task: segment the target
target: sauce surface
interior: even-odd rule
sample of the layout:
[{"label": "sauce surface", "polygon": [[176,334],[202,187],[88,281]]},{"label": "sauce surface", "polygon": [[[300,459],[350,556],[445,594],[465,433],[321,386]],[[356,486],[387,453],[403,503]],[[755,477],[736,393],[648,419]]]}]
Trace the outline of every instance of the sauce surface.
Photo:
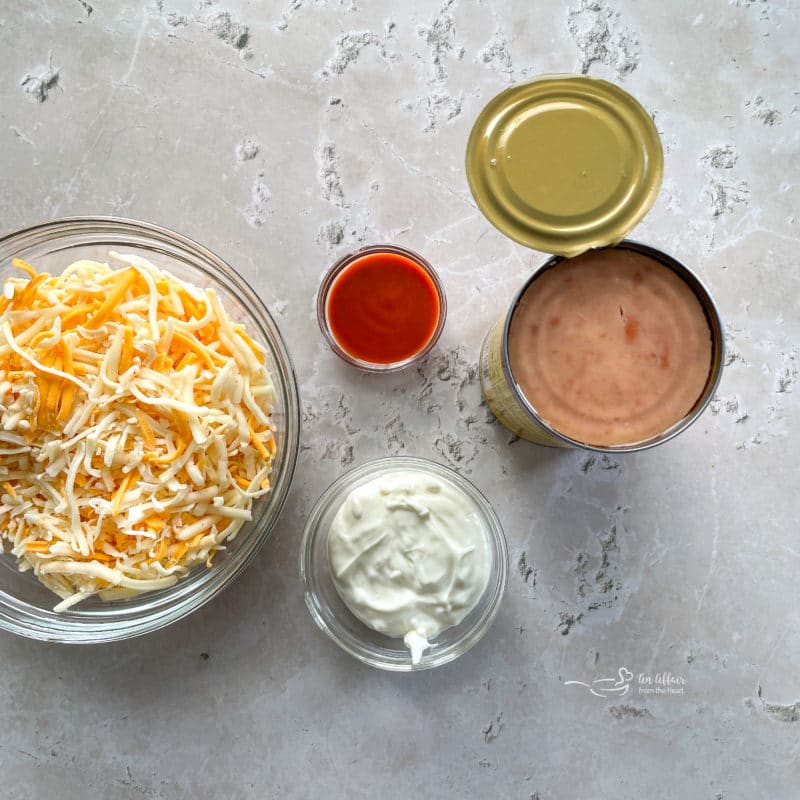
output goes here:
[{"label": "sauce surface", "polygon": [[395,253],[372,253],[359,258],[345,268],[331,286],[326,305],[327,318],[331,333],[342,349],[355,358],[375,364],[389,364],[410,358],[424,348],[436,331],[440,313],[439,297],[432,279],[422,267],[409,258]]},{"label": "sauce surface", "polygon": [[646,255],[620,248],[605,248],[565,260],[535,279],[524,293],[512,317],[509,333],[509,355],[512,375],[536,412],[559,432],[578,441],[599,446],[632,444],[662,433],[686,416],[701,396],[711,369],[712,346],[710,329],[701,305],[691,288],[672,270]]}]

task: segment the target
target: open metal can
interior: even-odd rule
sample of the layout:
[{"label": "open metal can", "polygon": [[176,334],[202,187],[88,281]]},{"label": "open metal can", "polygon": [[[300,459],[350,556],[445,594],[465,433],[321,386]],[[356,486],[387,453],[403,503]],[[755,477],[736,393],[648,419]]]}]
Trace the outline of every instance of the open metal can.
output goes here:
[{"label": "open metal can", "polygon": [[[663,148],[651,114],[636,99],[614,84],[580,75],[545,75],[508,88],[489,101],[475,121],[467,145],[465,166],[469,186],[478,208],[499,231],[524,246],[554,255],[522,286],[507,314],[492,327],[482,346],[479,374],[486,402],[499,421],[521,438],[553,447],[579,447],[602,452],[640,451],[667,441],[689,426],[707,406],[719,383],[724,361],[723,325],[708,290],[691,270],[662,251],[625,239],[654,204],[663,178]],[[690,394],[674,416],[669,414],[638,430],[632,425],[628,444],[622,433],[603,439],[580,440],[578,428],[560,432],[538,411],[549,410],[548,418],[558,417],[560,404],[537,410],[520,386],[545,388],[545,375],[515,377],[511,368],[516,345],[509,341],[513,316],[530,284],[566,259],[617,249],[632,251],[669,269],[696,295],[710,331],[710,368],[703,387],[703,374],[698,372]],[[588,402],[600,402],[601,384],[585,367],[575,373],[588,376],[588,386],[599,390]],[[694,397],[698,398],[684,416],[679,415]],[[669,362],[665,352],[659,365],[666,368]],[[548,324],[559,325],[555,314]]]},{"label": "open metal can", "polygon": [[717,308],[709,292],[697,276],[687,267],[667,254],[646,245],[626,240],[615,247],[633,251],[656,261],[672,270],[688,285],[699,301],[707,320],[711,336],[711,365],[704,389],[694,405],[685,416],[666,430],[648,439],[628,444],[603,446],[590,444],[572,439],[556,430],[540,415],[523,393],[513,374],[509,356],[509,333],[513,316],[518,304],[530,285],[545,272],[565,260],[561,255],[552,257],[530,277],[516,295],[508,312],[492,326],[482,345],[479,374],[484,397],[491,411],[502,424],[519,437],[541,445],[556,447],[577,447],[600,452],[631,452],[644,450],[669,440],[691,425],[708,405],[720,382],[724,361],[724,340],[723,325]]}]

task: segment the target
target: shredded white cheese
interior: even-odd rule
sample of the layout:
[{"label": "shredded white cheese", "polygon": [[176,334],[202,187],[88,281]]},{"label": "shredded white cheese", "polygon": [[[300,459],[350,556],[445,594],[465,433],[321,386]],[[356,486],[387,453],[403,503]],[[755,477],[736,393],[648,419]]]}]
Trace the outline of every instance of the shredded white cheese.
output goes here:
[{"label": "shredded white cheese", "polygon": [[269,477],[276,446],[271,416],[275,393],[265,362],[265,350],[232,321],[214,290],[195,287],[138,256],[109,254],[128,267],[114,272],[107,264],[81,259],[54,278],[17,259],[13,264],[28,273],[29,279],[7,279],[0,300],[0,537],[17,558],[20,571],[30,570],[63,600],[54,609],[64,611],[92,594],[111,600],[172,585],[195,564],[207,562],[251,519],[252,500],[270,491]]}]

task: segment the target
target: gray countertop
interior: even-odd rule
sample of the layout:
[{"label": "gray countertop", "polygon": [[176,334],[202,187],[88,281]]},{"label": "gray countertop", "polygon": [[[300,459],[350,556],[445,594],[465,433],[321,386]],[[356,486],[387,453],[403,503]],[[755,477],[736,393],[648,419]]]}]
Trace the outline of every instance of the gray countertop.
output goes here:
[{"label": "gray countertop", "polygon": [[[800,314],[798,195],[798,4],[749,0],[520,2],[344,0],[198,1],[25,0],[0,7],[0,227],[4,231],[59,215],[110,214],[151,220],[195,238],[223,256],[261,293],[289,342],[301,384],[304,429],[297,479],[275,536],[236,584],[194,615],[162,632],[109,647],[63,647],[0,636],[2,793],[9,798],[501,797],[506,798],[797,798],[800,748],[800,667],[798,461]],[[482,407],[475,366],[482,337],[542,256],[502,238],[477,211],[467,188],[462,159],[470,125],[485,102],[508,84],[540,73],[579,71],[618,82],[652,111],[665,145],[665,180],[656,205],[632,235],[684,259],[708,283],[726,321],[729,361],[717,396],[701,420],[675,441],[649,452],[614,459],[517,443]],[[306,611],[297,571],[298,538],[311,503],[344,468],[390,452],[424,456],[449,464],[474,481],[493,502],[508,535],[512,570],[500,615],[485,639],[459,661],[417,676],[383,674],[354,662],[319,632]],[[440,345],[424,365],[386,378],[357,374],[325,349],[316,324],[312,299],[321,274],[334,258],[366,243],[392,241],[422,252],[440,272],[448,290],[449,318]],[[606,699],[568,682],[614,677],[622,667],[634,675],[627,697]],[[669,672],[675,693],[650,693]]]}]

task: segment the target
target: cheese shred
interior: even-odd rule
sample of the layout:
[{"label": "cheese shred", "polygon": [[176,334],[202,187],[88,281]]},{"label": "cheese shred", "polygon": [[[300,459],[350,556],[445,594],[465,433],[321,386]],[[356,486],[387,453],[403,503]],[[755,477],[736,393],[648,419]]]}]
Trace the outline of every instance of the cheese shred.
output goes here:
[{"label": "cheese shred", "polygon": [[54,609],[63,612],[92,595],[108,601],[170,586],[197,564],[211,567],[213,559],[252,517],[252,502],[268,492],[276,446],[272,412],[275,395],[263,347],[230,319],[215,291],[191,285],[138,256],[109,254],[126,267],[116,271],[104,263],[81,259],[55,278],[16,258],[12,263],[27,275],[6,280],[0,305],[0,487],[0,541],[17,558],[20,571],[30,570],[61,599]]}]

